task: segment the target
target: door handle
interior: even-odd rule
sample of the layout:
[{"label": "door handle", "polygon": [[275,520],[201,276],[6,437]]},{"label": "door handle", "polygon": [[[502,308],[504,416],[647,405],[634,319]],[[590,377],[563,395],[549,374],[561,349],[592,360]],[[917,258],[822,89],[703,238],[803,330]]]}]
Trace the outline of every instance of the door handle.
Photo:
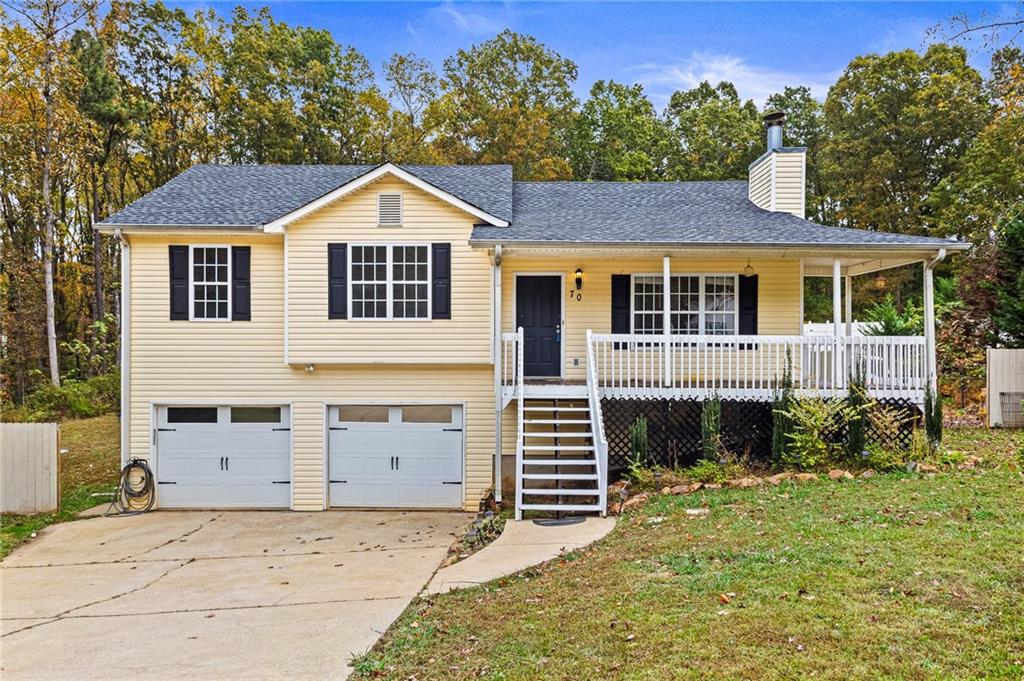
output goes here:
[{"label": "door handle", "polygon": [[220,468],[223,472],[224,469],[224,456],[220,457]]},{"label": "door handle", "polygon": [[398,470],[399,468],[399,461],[400,461],[399,457],[396,456],[395,459],[395,470]]},{"label": "door handle", "polygon": [[225,470],[229,470],[229,457],[225,457]]}]

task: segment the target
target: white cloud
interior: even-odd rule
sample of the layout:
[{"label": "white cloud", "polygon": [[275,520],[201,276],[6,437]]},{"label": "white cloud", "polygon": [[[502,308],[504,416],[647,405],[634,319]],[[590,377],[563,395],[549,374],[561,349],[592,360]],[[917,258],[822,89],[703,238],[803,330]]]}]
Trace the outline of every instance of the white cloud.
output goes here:
[{"label": "white cloud", "polygon": [[[466,10],[467,5],[457,5],[453,2],[447,2],[432,8],[425,13],[429,22],[454,33],[476,37],[481,36],[491,36],[503,30],[510,22],[510,9],[508,5],[491,6],[479,4],[472,5],[473,11]],[[497,7],[499,11],[492,11],[492,7]]]},{"label": "white cloud", "polygon": [[837,78],[838,73],[815,74],[786,71],[749,63],[741,57],[707,52],[692,52],[691,56],[668,63],[648,63],[633,67],[630,71],[637,74],[635,80],[644,86],[652,100],[659,108],[664,106],[673,92],[680,89],[691,89],[706,80],[714,86],[721,81],[728,81],[733,83],[742,99],[753,99],[758,106],[762,106],[769,95],[780,91],[787,86],[808,86],[815,97],[823,99],[830,84]]}]

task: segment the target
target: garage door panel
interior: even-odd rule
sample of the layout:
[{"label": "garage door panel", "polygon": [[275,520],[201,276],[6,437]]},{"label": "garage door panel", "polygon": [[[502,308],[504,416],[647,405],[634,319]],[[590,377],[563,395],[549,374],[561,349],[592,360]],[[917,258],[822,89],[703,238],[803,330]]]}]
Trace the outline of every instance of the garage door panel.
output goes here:
[{"label": "garage door panel", "polygon": [[[214,407],[162,407],[158,409],[157,460],[158,502],[163,507],[197,508],[204,507],[241,508],[288,508],[291,501],[290,413],[287,407],[243,407],[239,416],[230,406]],[[211,418],[210,409],[216,409],[216,423],[188,420]],[[262,422],[233,422],[233,417],[255,419]],[[279,414],[279,421],[271,418]]]},{"label": "garage door panel", "polygon": [[[415,508],[461,508],[463,494],[462,407],[441,405],[424,408],[418,405],[411,415],[401,406],[366,408],[330,408],[331,423],[329,445],[330,505],[335,506]],[[379,419],[386,408],[388,423],[373,422],[340,421],[339,413],[364,414],[373,411]],[[409,422],[408,416],[419,418],[435,415],[448,420],[444,423]]]}]

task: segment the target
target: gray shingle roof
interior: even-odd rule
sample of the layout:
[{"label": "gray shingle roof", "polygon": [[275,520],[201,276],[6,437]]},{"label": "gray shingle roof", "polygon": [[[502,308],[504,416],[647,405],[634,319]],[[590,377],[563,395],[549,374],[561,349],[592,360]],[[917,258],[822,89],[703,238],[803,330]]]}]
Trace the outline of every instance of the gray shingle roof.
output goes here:
[{"label": "gray shingle roof", "polygon": [[[197,165],[106,219],[103,224],[121,225],[230,226],[256,227],[270,222],[330,192],[376,167],[367,165],[321,166],[286,166]],[[458,166],[424,166],[408,165],[402,169],[494,216],[509,221],[512,216],[511,202],[512,170],[508,165]]]},{"label": "gray shingle roof", "polygon": [[658,182],[636,183],[599,182],[514,182],[512,226],[503,228],[478,225],[471,238],[476,242],[500,242],[616,244],[649,243],[708,245],[746,244],[790,246],[803,245],[923,246],[931,248],[947,246],[951,243],[941,239],[825,226],[785,213],[765,211],[748,201],[746,181],[709,181],[705,182]]}]

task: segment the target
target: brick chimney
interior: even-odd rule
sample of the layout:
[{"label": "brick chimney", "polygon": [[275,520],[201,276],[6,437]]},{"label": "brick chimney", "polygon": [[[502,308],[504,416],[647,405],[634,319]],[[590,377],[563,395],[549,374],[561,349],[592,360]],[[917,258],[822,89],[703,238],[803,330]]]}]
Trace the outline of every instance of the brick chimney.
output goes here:
[{"label": "brick chimney", "polygon": [[749,166],[748,197],[753,203],[766,210],[791,213],[801,218],[805,216],[806,147],[784,147],[783,134],[785,115],[779,111],[765,115],[764,120],[766,131],[767,150]]}]

